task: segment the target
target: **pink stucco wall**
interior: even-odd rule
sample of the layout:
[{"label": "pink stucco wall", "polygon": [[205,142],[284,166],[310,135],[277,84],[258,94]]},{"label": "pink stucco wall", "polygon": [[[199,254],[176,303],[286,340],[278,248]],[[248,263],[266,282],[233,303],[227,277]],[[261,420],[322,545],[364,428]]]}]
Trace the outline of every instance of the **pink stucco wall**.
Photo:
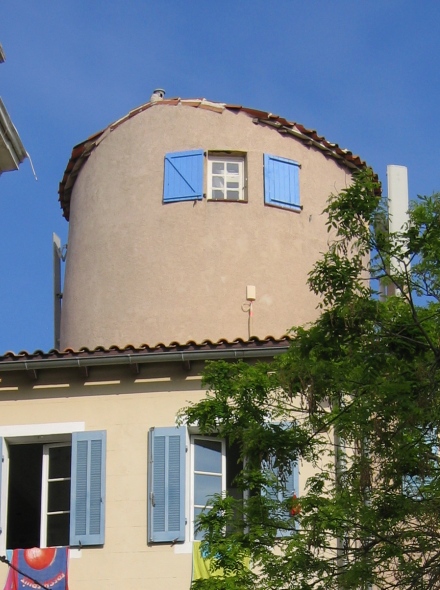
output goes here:
[{"label": "pink stucco wall", "polygon": [[[126,121],[108,134],[94,150],[79,173],[72,193],[68,253],[64,291],[61,332],[61,348],[74,348],[148,343],[148,344],[242,338],[248,338],[248,315],[241,308],[246,299],[246,285],[256,286],[252,334],[259,337],[284,335],[291,326],[302,324],[315,318],[317,301],[306,285],[307,275],[320,253],[326,249],[328,237],[322,213],[329,195],[347,186],[352,179],[349,171],[316,149],[266,126],[255,124],[248,115],[225,110],[221,113],[179,105],[156,105]],[[197,148],[246,152],[248,203],[200,201],[162,204],[164,153]],[[264,206],[263,157],[264,152],[295,160],[301,164],[300,181],[302,212]]]}]

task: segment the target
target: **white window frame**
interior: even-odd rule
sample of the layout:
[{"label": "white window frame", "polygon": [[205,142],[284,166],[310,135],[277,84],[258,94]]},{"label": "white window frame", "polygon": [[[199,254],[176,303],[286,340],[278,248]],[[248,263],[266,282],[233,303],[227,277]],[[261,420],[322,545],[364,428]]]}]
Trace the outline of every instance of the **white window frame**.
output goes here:
[{"label": "white window frame", "polygon": [[49,449],[57,447],[71,447],[71,442],[63,442],[59,443],[55,443],[45,444],[43,447],[42,470],[41,510],[40,533],[40,546],[43,548],[47,547],[47,539],[48,517],[49,514],[57,514],[68,513],[70,516],[70,506],[69,510],[60,512],[48,512],[48,505],[49,485],[50,481],[71,481],[71,475],[67,478],[58,478],[49,481]]},{"label": "white window frame", "polygon": [[[6,555],[7,520],[7,514],[9,479],[9,454],[8,450],[9,444],[63,443],[67,444],[73,433],[85,431],[85,422],[69,422],[67,423],[57,423],[20,425],[0,426],[0,435],[3,439],[3,464],[0,457],[0,469],[2,470],[1,485],[1,504],[2,508],[0,516],[0,555]],[[70,557],[80,557],[80,551],[76,549],[70,549]],[[42,541],[40,538],[40,545],[43,546]]]},{"label": "white window frame", "polygon": [[[213,153],[208,153],[207,191],[207,199],[211,201],[215,201],[242,202],[246,201],[245,188],[245,156],[232,156]],[[227,195],[227,189],[228,175],[226,171],[223,175],[213,175],[213,164],[222,162],[226,165],[229,163],[238,163],[239,167],[238,179],[239,189],[234,188],[231,190],[238,191],[239,195],[238,199],[228,198]],[[219,187],[213,187],[213,178],[218,176],[224,179],[225,185],[223,188],[224,194],[224,198],[217,198],[213,197],[213,190],[223,190]],[[235,182],[235,178],[230,177],[230,182]]]},{"label": "white window frame", "polygon": [[189,538],[191,542],[195,540],[194,530],[195,524],[194,512],[195,506],[195,474],[219,475],[217,472],[203,472],[195,470],[195,440],[213,441],[221,444],[221,451],[222,455],[221,462],[221,489],[224,494],[226,490],[226,443],[224,439],[199,435],[190,435],[190,475],[191,481],[190,490],[189,523]]}]

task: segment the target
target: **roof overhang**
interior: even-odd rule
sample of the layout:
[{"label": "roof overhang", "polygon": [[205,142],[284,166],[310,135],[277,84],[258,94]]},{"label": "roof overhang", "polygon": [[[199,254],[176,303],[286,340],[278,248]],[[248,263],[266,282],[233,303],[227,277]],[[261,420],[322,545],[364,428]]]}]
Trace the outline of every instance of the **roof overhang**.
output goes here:
[{"label": "roof overhang", "polygon": [[0,97],[0,174],[7,171],[17,170],[19,166],[27,156],[26,151],[21,141],[17,131],[8,114],[2,99]]},{"label": "roof overhang", "polygon": [[262,340],[256,338],[246,341],[239,339],[233,342],[221,341],[214,343],[208,341],[198,344],[192,342],[182,345],[178,344],[167,346],[161,345],[151,348],[147,346],[140,348],[128,347],[121,349],[117,347],[106,349],[101,347],[94,350],[85,349],[78,351],[67,350],[62,352],[55,350],[45,353],[38,351],[34,353],[23,352],[18,354],[8,353],[0,357],[0,373],[15,371],[32,371],[80,368],[85,369],[101,366],[136,366],[151,363],[190,363],[195,361],[268,359],[286,352],[291,342],[288,337],[277,339],[270,337]]}]

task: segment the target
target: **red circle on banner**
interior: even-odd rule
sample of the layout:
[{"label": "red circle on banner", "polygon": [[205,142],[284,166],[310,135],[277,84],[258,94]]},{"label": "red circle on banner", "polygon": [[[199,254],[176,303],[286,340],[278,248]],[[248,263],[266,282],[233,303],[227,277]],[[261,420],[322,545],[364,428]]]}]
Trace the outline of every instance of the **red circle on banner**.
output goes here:
[{"label": "red circle on banner", "polygon": [[41,570],[49,566],[53,561],[55,556],[56,548],[49,548],[41,549],[36,547],[34,548],[26,549],[24,552],[24,558],[27,564],[32,568],[37,570]]}]

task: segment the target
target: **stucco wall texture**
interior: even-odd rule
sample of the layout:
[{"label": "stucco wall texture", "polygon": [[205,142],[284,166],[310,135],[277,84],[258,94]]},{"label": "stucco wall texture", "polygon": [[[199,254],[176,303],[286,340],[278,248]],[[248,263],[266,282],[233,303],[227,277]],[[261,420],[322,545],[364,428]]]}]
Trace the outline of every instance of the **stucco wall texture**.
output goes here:
[{"label": "stucco wall texture", "polygon": [[[328,237],[322,213],[329,195],[347,186],[352,179],[349,171],[316,149],[266,126],[257,124],[244,112],[217,112],[180,105],[159,105],[139,113],[112,130],[93,151],[79,173],[72,192],[68,246],[61,325],[61,348],[134,345],[227,339],[248,338],[248,314],[241,309],[246,300],[246,285],[254,285],[257,291],[250,336],[282,336],[294,325],[300,325],[315,319],[317,301],[306,286],[307,276],[320,253],[326,250]],[[162,204],[165,153],[201,148],[206,151],[238,151],[246,153],[247,202],[194,201]],[[263,153],[292,159],[300,163],[300,198],[303,209],[299,212],[264,205]]]},{"label": "stucco wall texture", "polygon": [[[38,383],[30,381],[27,375],[14,373],[2,374],[0,435],[5,436],[7,444],[20,442],[4,434],[3,429],[34,427],[44,432],[44,426],[56,424],[62,428],[62,423],[83,422],[85,430],[105,430],[107,434],[105,515],[105,541],[103,546],[76,548],[69,561],[69,586],[76,590],[147,588],[151,590],[189,590],[192,572],[192,543],[147,545],[147,506],[148,432],[151,427],[173,426],[179,409],[205,396],[200,377],[202,363],[194,363],[188,373],[180,363],[142,366],[138,375],[124,367],[99,367],[91,369],[88,377],[83,377],[79,370],[40,371]],[[310,466],[302,465],[300,475],[300,494],[307,476],[311,474]],[[2,510],[0,539],[7,533],[6,510]],[[0,569],[0,583],[2,588],[7,574],[7,568],[4,564]],[[6,498],[7,480],[6,476],[2,482],[2,500]],[[186,509],[189,516],[189,483],[186,498]],[[35,436],[30,442],[42,442]]]}]

